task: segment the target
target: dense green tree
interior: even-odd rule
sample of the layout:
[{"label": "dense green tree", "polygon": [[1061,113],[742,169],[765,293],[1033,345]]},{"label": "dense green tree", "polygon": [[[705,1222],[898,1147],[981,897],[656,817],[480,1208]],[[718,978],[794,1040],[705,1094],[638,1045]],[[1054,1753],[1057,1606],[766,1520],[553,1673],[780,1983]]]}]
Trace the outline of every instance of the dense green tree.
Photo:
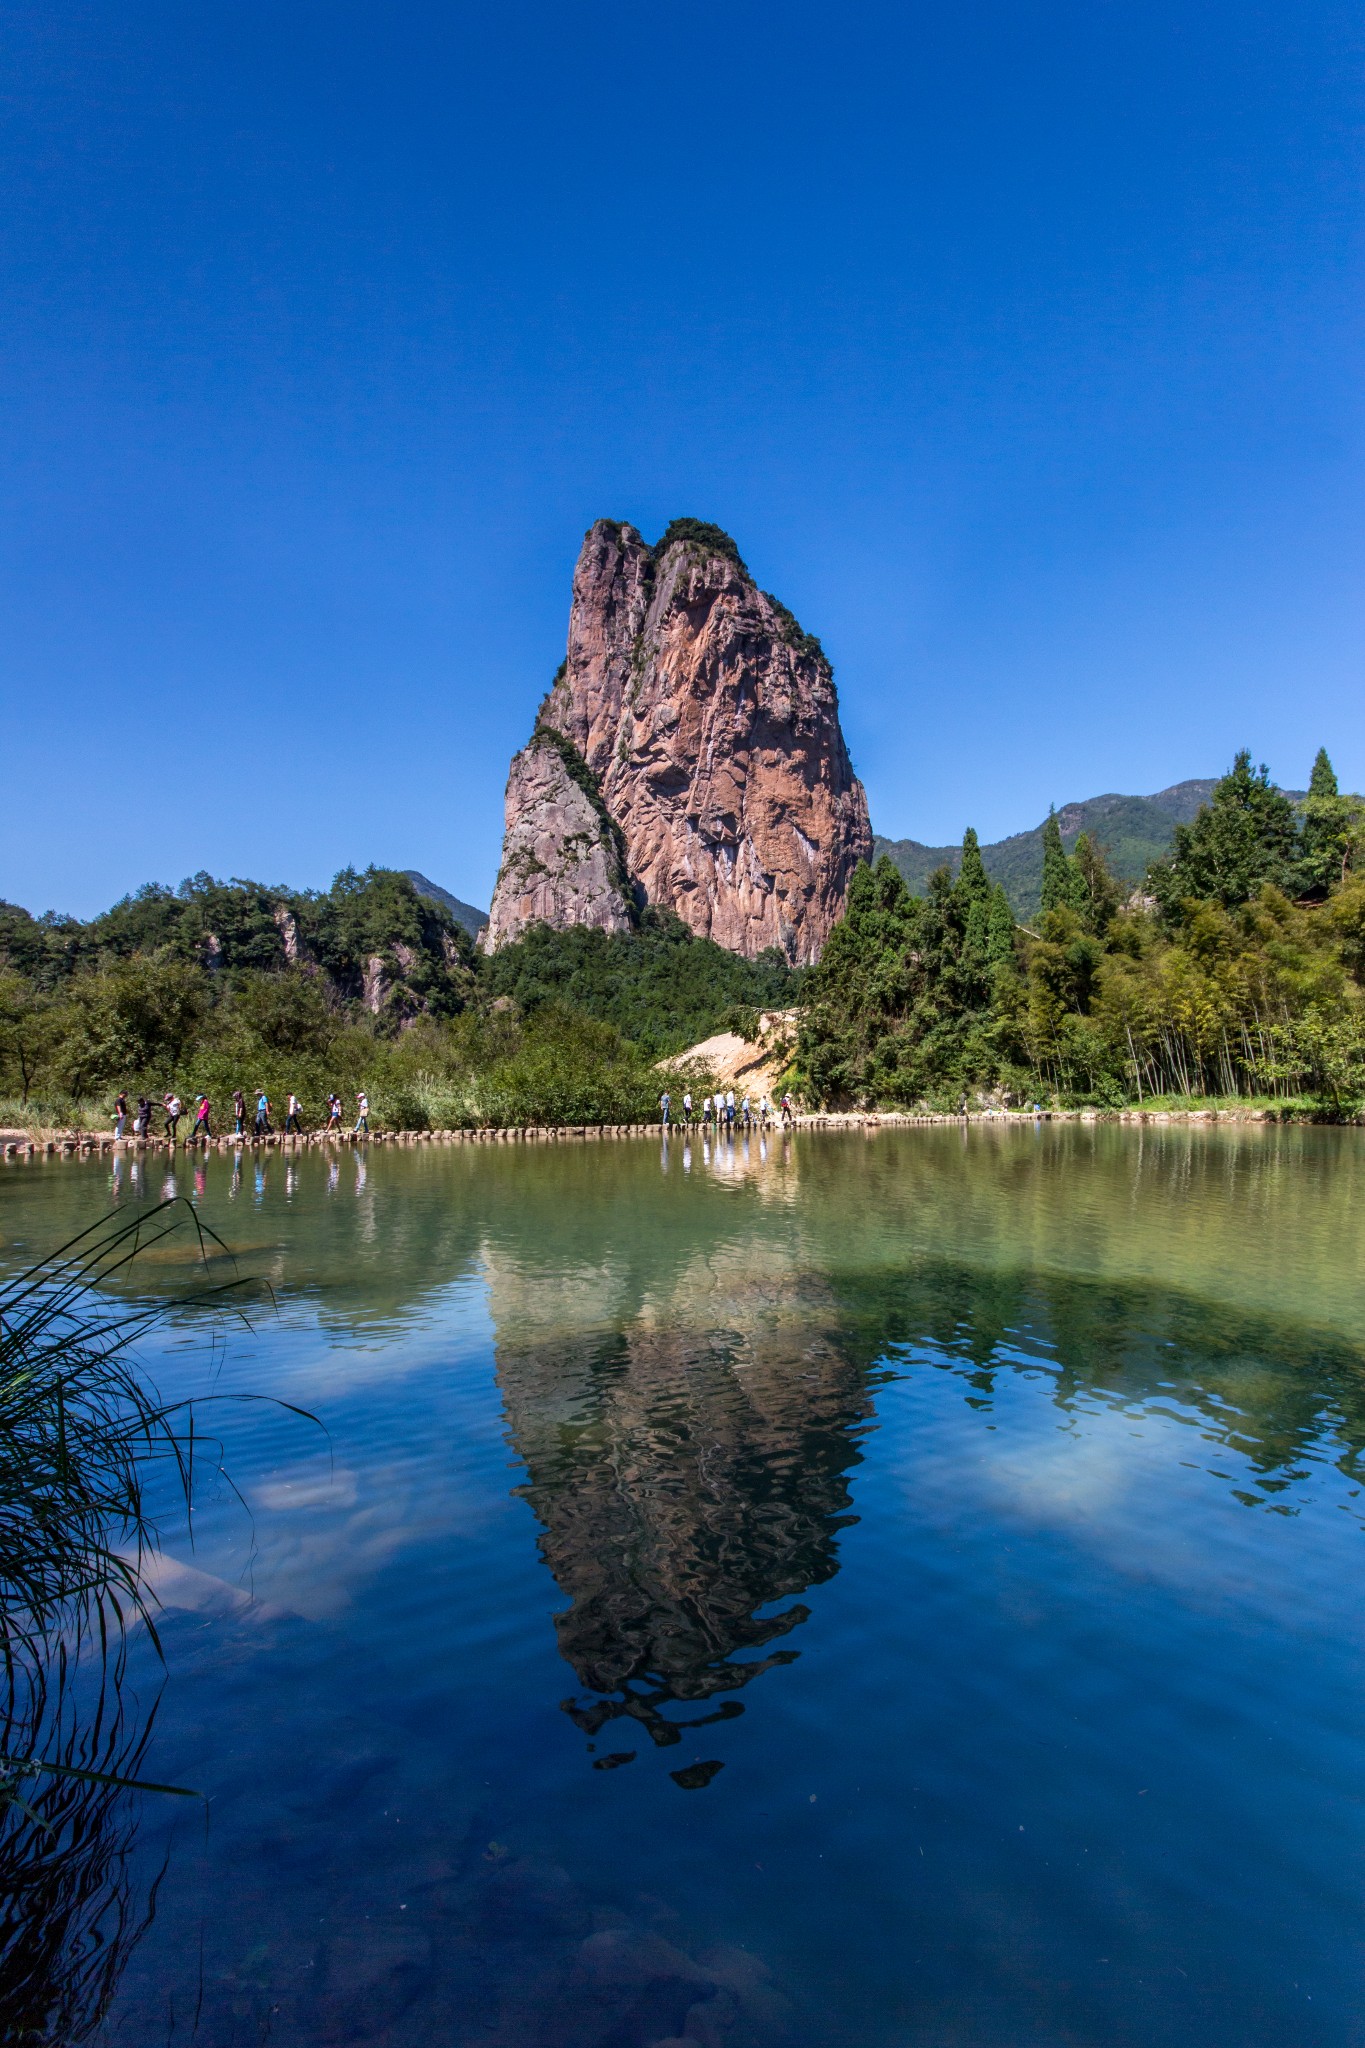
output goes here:
[{"label": "dense green tree", "polygon": [[255,971],[242,975],[237,981],[219,1019],[223,1031],[236,1030],[274,1052],[297,1055],[311,1049],[325,1053],[340,1025],[335,1006],[329,1003],[324,982],[318,975],[295,970],[273,974]]},{"label": "dense green tree", "polygon": [[991,969],[1012,968],[1015,959],[1017,926],[1008,897],[1002,885],[997,884],[992,889],[988,912],[987,933],[987,959]]},{"label": "dense green tree", "polygon": [[21,1106],[26,1104],[42,1068],[52,1007],[35,983],[10,968],[0,968],[0,1087],[17,1089]]},{"label": "dense green tree", "polygon": [[963,982],[962,996],[965,1003],[980,1005],[989,998],[991,954],[990,944],[993,889],[980,852],[978,837],[974,829],[969,827],[964,835],[960,865],[953,893],[956,912],[961,924],[960,966]]},{"label": "dense green tree", "polygon": [[613,1026],[641,1048],[665,1055],[678,1052],[723,1028],[731,1012],[786,1008],[797,1002],[803,978],[775,948],[750,961],[696,935],[672,913],[647,906],[634,932],[612,935],[587,926],[558,931],[539,924],[480,964],[481,988],[496,998],[511,998],[527,1016],[546,1006],[573,1008]]},{"label": "dense green tree", "polygon": [[1074,904],[1087,930],[1098,935],[1104,934],[1122,899],[1122,890],[1109,868],[1102,848],[1083,831],[1078,837],[1071,858],[1074,886]]},{"label": "dense green tree", "polygon": [[1340,793],[1337,778],[1325,748],[1319,749],[1313,765],[1308,795],[1303,805],[1300,839],[1299,886],[1304,895],[1321,899],[1346,879],[1361,829],[1360,804]]},{"label": "dense green tree", "polygon": [[1043,870],[1041,896],[1041,912],[1080,908],[1081,885],[1075,866],[1065,853],[1055,810],[1051,809],[1043,828]]},{"label": "dense green tree", "polygon": [[997,1078],[1003,1059],[996,1005],[1004,1001],[1001,978],[1012,979],[1014,928],[1007,901],[975,872],[970,839],[964,848],[965,888],[945,868],[934,872],[924,897],[914,897],[887,855],[873,868],[860,867],[853,878],[845,917],[831,935],[821,959],[807,979],[797,1057],[803,1084],[819,1101],[956,1102],[964,1091]]},{"label": "dense green tree", "polygon": [[79,1097],[157,1070],[170,1077],[180,1070],[202,1032],[211,1005],[203,970],[188,962],[134,952],[93,973],[72,978],[53,1017],[61,1037],[53,1050],[65,1092]]},{"label": "dense green tree", "polygon": [[1215,787],[1210,805],[1203,806],[1192,825],[1177,825],[1173,853],[1168,861],[1152,865],[1148,885],[1167,919],[1178,919],[1185,900],[1209,899],[1231,909],[1250,900],[1265,885],[1293,888],[1297,850],[1294,810],[1282,791],[1270,781],[1266,766],[1253,770],[1248,749],[1237,753],[1232,767]]}]

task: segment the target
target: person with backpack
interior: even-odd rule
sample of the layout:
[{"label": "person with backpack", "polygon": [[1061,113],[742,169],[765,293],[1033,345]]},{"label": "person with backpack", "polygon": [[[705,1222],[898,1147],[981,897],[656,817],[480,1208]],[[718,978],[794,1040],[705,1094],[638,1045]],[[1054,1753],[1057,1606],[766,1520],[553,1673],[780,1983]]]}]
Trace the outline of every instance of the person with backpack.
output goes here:
[{"label": "person with backpack", "polygon": [[287,1110],[285,1130],[286,1135],[292,1132],[302,1134],[302,1127],[300,1117],[300,1103],[295,1093],[291,1091],[287,1098]]},{"label": "person with backpack", "polygon": [[271,1104],[268,1095],[264,1089],[258,1089],[255,1116],[254,1135],[258,1138],[271,1133],[269,1118]]},{"label": "person with backpack", "polygon": [[354,1129],[355,1134],[369,1134],[368,1129],[369,1102],[367,1093],[363,1089],[357,1092],[358,1115]]},{"label": "person with backpack", "polygon": [[165,1114],[164,1135],[168,1138],[173,1148],[177,1140],[178,1122],[183,1112],[182,1104],[179,1097],[172,1091],[168,1091],[163,1098]]},{"label": "person with backpack", "polygon": [[328,1097],[328,1131],[340,1131],[342,1118],[342,1103],[340,1098],[333,1090]]}]

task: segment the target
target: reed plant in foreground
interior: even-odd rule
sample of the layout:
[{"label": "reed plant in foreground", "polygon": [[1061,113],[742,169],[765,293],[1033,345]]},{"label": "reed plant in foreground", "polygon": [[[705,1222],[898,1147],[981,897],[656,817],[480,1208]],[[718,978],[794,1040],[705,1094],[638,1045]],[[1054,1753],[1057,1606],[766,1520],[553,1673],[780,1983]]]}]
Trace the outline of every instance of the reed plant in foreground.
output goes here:
[{"label": "reed plant in foreground", "polygon": [[182,1226],[187,1211],[202,1242],[208,1235],[188,1204],[166,1202],[131,1219],[93,1225],[39,1264],[0,1285],[0,1661],[10,1686],[59,1639],[69,1656],[93,1634],[105,1645],[112,1625],[120,1634],[134,1617],[155,1628],[140,1569],[155,1535],[147,1509],[149,1482],[168,1468],[177,1491],[189,1506],[196,1449],[192,1404],[165,1402],[132,1360],[132,1349],[161,1316],[160,1304],[113,1305],[99,1292],[143,1252]]},{"label": "reed plant in foreground", "polygon": [[[134,1358],[134,1347],[165,1314],[162,1303],[112,1302],[106,1290],[137,1259],[178,1231],[192,1229],[207,1270],[210,1247],[224,1249],[187,1201],[169,1200],[127,1219],[99,1222],[26,1271],[0,1284],[0,1716],[26,1718],[23,1696],[58,1659],[65,1667],[91,1647],[103,1658],[120,1653],[130,1625],[142,1624],[157,1643],[155,1602],[145,1583],[144,1566],[159,1537],[149,1502],[168,1494],[189,1514],[198,1466],[208,1457],[214,1474],[222,1475],[221,1447],[197,1426],[203,1401],[165,1401]],[[207,1288],[200,1306],[231,1306],[239,1281]],[[13,1762],[7,1749],[0,1748],[0,1774]]]},{"label": "reed plant in foreground", "polygon": [[[213,1475],[223,1474],[220,1445],[197,1429],[195,1401],[166,1402],[136,1362],[134,1347],[164,1314],[161,1304],[113,1300],[106,1289],[138,1258],[179,1230],[193,1229],[206,1269],[216,1240],[185,1201],[166,1201],[128,1220],[100,1221],[34,1267],[0,1284],[0,2039],[64,2048],[97,2035],[126,1959],[154,1912],[157,1880],[142,1894],[128,1874],[138,1815],[129,1793],[186,1793],[141,1775],[154,1717],[123,1689],[129,1628],[142,1624],[159,1650],[154,1599],[143,1570],[159,1539],[153,1503],[167,1498],[188,1516],[198,1471],[207,1456]],[[200,1305],[231,1306],[228,1290],[210,1284]]]}]

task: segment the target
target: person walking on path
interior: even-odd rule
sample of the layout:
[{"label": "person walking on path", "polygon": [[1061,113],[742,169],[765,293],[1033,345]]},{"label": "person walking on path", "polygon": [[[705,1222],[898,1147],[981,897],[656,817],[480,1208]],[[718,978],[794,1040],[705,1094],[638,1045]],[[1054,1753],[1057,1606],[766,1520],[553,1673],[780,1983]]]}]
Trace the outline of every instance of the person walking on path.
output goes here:
[{"label": "person walking on path", "polygon": [[191,1136],[191,1143],[195,1143],[202,1139],[206,1150],[211,1139],[210,1114],[210,1099],[202,1093],[196,1099],[196,1110]]},{"label": "person walking on path", "polygon": [[685,1128],[690,1131],[693,1107],[690,1091],[685,1091],[683,1098],[683,1120]]},{"label": "person walking on path", "polygon": [[659,1101],[662,1125],[665,1131],[668,1129],[671,1106],[671,1097],[666,1088],[661,1095]]},{"label": "person walking on path", "polygon": [[357,1092],[358,1115],[354,1129],[356,1134],[363,1134],[368,1135],[369,1100],[366,1092],[362,1090]]},{"label": "person walking on path", "polygon": [[793,1108],[789,1094],[783,1093],[780,1106],[783,1129],[791,1128],[793,1121]]},{"label": "person walking on path", "polygon": [[126,1092],[122,1089],[118,1092],[113,1108],[115,1122],[114,1135],[115,1140],[120,1140],[123,1136],[128,1113],[128,1098]]},{"label": "person walking on path", "polygon": [[727,1127],[732,1137],[735,1123],[735,1096],[733,1088],[726,1091],[725,1107]]},{"label": "person walking on path", "polygon": [[302,1129],[299,1101],[295,1093],[291,1091],[287,1098],[287,1112],[285,1130],[285,1135],[293,1131],[301,1135]]},{"label": "person walking on path", "polygon": [[232,1096],[235,1124],[234,1136],[241,1137],[245,1134],[246,1102],[244,1093],[239,1087],[233,1090]]},{"label": "person walking on path", "polygon": [[259,1137],[270,1134],[271,1127],[269,1120],[271,1105],[268,1095],[264,1089],[258,1089],[255,1113],[254,1136]]},{"label": "person walking on path", "polygon": [[148,1097],[144,1095],[139,1097],[137,1114],[134,1127],[134,1135],[145,1141],[149,1133],[150,1120],[152,1112],[152,1104]]},{"label": "person walking on path", "polygon": [[339,1131],[341,1127],[342,1115],[342,1105],[340,1097],[333,1090],[328,1097],[328,1131]]},{"label": "person walking on path", "polygon": [[165,1114],[164,1134],[173,1147],[177,1140],[178,1121],[183,1112],[183,1107],[179,1097],[172,1091],[168,1091],[163,1098]]}]

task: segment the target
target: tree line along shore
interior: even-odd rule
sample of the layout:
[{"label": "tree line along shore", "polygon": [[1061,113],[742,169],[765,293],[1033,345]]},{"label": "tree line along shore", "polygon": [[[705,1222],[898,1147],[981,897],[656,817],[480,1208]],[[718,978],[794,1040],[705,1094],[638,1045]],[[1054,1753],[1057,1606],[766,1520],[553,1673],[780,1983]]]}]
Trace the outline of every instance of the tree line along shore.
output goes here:
[{"label": "tree line along shore", "polygon": [[675,1092],[709,1093],[720,1076],[677,1059],[721,1031],[756,1039],[760,1011],[796,1011],[798,1027],[773,1091],[790,1090],[806,1113],[893,1111],[933,1119],[970,1109],[1116,1112],[1261,1104],[1278,1116],[1356,1118],[1365,1099],[1365,805],[1340,791],[1328,757],[1319,752],[1307,797],[1296,805],[1243,752],[1137,890],[1116,883],[1101,847],[1082,835],[1067,852],[1054,819],[1045,833],[1041,905],[1022,922],[986,873],[974,831],[966,833],[958,876],[943,867],[914,895],[888,858],[856,870],[843,914],[815,967],[795,970],[776,952],[745,960],[692,933],[666,908],[645,907],[628,933],[538,926],[486,958],[446,908],[392,870],[344,871],[325,892],[292,892],[199,875],[175,888],[151,885],[87,923],[0,905],[0,1123],[33,1135],[107,1128],[116,1091],[226,1102],[243,1077],[274,1098],[369,1094],[374,1125],[388,1134],[495,1128],[641,1128],[657,1120],[662,1060]]}]

